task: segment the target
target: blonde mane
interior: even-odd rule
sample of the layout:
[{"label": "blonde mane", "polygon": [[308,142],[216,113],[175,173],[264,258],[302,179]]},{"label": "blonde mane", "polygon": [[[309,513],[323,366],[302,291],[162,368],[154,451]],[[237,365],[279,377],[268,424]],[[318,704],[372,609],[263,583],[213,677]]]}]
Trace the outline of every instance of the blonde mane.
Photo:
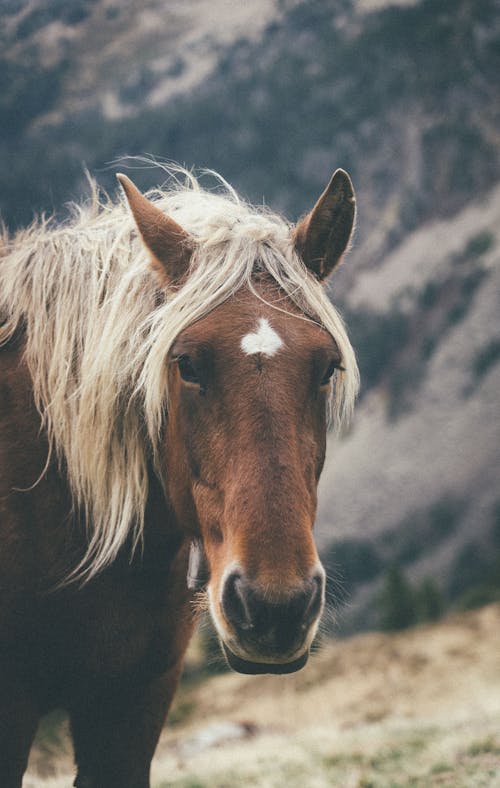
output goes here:
[{"label": "blonde mane", "polygon": [[25,356],[32,377],[34,395],[50,444],[65,469],[75,502],[87,516],[89,547],[77,572],[89,577],[113,561],[124,541],[131,536],[135,548],[141,541],[148,490],[148,465],[162,478],[158,452],[168,403],[166,359],[170,347],[181,330],[251,283],[256,266],[267,272],[300,308],[306,317],[316,320],[330,332],[338,344],[346,371],[339,371],[331,396],[331,413],[337,427],[350,415],[358,387],[358,372],[353,351],[340,316],[315,278],[309,273],[295,252],[289,223],[265,209],[249,206],[218,176],[218,193],[203,189],[191,173],[171,167],[169,188],[154,190],[146,196],[191,234],[196,244],[189,277],[181,289],[161,293],[145,248],[141,243],[124,198],[115,203],[99,195],[94,181],[89,204],[73,207],[73,220],[57,227],[43,219],[11,239],[4,237],[0,261],[0,346],[22,327],[26,338]]}]

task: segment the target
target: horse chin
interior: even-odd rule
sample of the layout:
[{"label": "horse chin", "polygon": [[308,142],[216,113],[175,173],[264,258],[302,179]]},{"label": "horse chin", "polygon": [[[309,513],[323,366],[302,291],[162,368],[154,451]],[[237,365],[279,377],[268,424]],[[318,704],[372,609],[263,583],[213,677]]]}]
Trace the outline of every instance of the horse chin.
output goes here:
[{"label": "horse chin", "polygon": [[255,662],[244,659],[236,655],[223,643],[222,645],[225,657],[229,666],[235,671],[244,674],[256,675],[259,674],[289,674],[297,671],[304,667],[308,660],[309,654],[308,649],[297,659],[285,663],[271,662]]}]

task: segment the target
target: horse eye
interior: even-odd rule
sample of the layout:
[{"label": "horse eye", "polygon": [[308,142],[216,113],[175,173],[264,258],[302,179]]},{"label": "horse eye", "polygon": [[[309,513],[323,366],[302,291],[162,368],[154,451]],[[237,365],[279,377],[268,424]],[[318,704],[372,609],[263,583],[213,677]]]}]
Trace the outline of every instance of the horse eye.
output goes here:
[{"label": "horse eye", "polygon": [[332,377],[334,373],[337,369],[343,369],[336,360],[332,360],[328,366],[321,380],[321,387],[329,384]]},{"label": "horse eye", "polygon": [[176,358],[179,371],[182,379],[186,382],[194,383],[199,385],[200,381],[198,375],[188,355],[181,355]]}]

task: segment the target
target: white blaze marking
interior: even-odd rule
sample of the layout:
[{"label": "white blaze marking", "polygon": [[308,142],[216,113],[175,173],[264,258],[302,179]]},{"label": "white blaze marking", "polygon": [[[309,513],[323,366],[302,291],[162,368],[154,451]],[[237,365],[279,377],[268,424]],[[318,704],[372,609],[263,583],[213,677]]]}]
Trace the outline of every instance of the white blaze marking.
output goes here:
[{"label": "white blaze marking", "polygon": [[256,332],[252,332],[244,336],[241,341],[241,346],[244,352],[248,355],[258,353],[262,353],[267,356],[271,357],[283,346],[283,342],[279,335],[272,328],[267,319],[260,318],[258,324],[258,328]]}]

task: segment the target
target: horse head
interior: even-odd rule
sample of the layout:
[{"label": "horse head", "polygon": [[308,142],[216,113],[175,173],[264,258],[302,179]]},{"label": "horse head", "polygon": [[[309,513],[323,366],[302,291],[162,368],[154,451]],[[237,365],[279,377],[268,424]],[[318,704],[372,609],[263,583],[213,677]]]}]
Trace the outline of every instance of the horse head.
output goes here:
[{"label": "horse head", "polygon": [[[256,259],[251,279],[226,300],[182,329],[166,353],[168,384],[168,414],[162,446],[166,490],[177,518],[202,545],[209,573],[207,589],[211,615],[229,664],[242,673],[289,673],[305,665],[324,606],[325,576],[313,539],[318,483],[325,457],[328,400],[338,370],[346,364],[335,338],[315,317],[305,313]],[[354,194],[348,174],[338,169],[314,208],[290,233],[290,243],[304,264],[304,275],[323,283],[339,263],[351,236],[355,212]],[[119,176],[142,239],[150,252],[162,286],[182,287],[188,281],[196,239],[144,197],[126,176]]]}]

